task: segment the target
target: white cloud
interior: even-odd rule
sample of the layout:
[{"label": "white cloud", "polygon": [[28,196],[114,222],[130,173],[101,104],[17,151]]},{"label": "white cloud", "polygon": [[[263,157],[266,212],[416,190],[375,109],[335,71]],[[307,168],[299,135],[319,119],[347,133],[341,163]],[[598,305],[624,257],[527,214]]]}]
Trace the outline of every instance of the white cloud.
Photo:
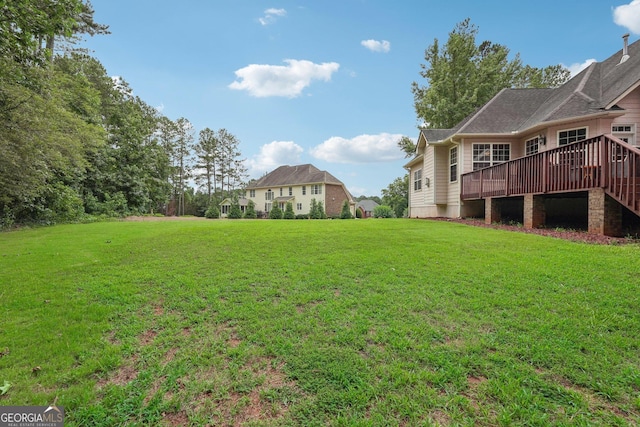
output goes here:
[{"label": "white cloud", "polygon": [[264,16],[257,20],[264,26],[274,23],[278,17],[284,17],[287,13],[285,9],[268,8],[264,12]]},{"label": "white cloud", "polygon": [[236,90],[247,90],[251,96],[262,97],[279,96],[293,98],[299,96],[305,88],[309,86],[313,80],[319,80],[330,81],[332,74],[338,70],[340,65],[334,62],[316,64],[310,61],[289,59],[285,60],[286,66],[273,65],[251,64],[234,72],[238,80],[230,84],[229,88]]},{"label": "white cloud", "polygon": [[396,134],[382,133],[377,135],[361,135],[351,139],[347,139],[340,137],[332,137],[316,147],[310,150],[311,155],[316,158],[330,162],[341,163],[365,163],[395,161],[404,158],[404,153],[397,147],[397,143],[404,135]]},{"label": "white cloud", "polygon": [[246,161],[246,165],[250,176],[256,178],[260,177],[264,172],[269,172],[281,165],[294,165],[300,163],[300,156],[304,150],[302,147],[292,141],[275,141],[261,146],[259,154]]},{"label": "white cloud", "polygon": [[624,27],[635,34],[640,34],[640,0],[633,0],[628,4],[619,6],[613,9],[613,17],[616,24]]},{"label": "white cloud", "polygon": [[378,52],[389,53],[391,46],[390,42],[385,40],[381,41],[370,39],[368,40],[362,40],[361,45],[370,50],[374,52]]},{"label": "white cloud", "polygon": [[570,72],[572,77],[578,74],[585,69],[590,65],[595,62],[597,62],[596,60],[592,58],[593,59],[589,59],[585,60],[583,63],[576,63],[566,66],[568,65],[561,64],[563,67],[567,68]]}]

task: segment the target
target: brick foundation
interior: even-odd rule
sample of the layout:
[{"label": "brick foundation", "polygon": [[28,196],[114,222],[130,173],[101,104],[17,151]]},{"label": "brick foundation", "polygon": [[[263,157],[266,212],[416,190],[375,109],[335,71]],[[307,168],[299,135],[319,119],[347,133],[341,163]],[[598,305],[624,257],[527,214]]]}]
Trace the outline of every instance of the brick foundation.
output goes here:
[{"label": "brick foundation", "polygon": [[524,224],[524,228],[530,229],[533,228],[538,228],[544,226],[546,219],[546,213],[544,199],[542,196],[535,196],[532,194],[526,194],[524,197],[523,220]]},{"label": "brick foundation", "polygon": [[493,198],[486,198],[485,201],[485,223],[488,224],[497,223],[501,221],[500,200]]},{"label": "brick foundation", "polygon": [[600,188],[589,190],[588,197],[588,205],[589,210],[588,217],[588,232],[598,234],[610,236],[622,236],[622,206],[616,201],[605,194],[604,189]]}]

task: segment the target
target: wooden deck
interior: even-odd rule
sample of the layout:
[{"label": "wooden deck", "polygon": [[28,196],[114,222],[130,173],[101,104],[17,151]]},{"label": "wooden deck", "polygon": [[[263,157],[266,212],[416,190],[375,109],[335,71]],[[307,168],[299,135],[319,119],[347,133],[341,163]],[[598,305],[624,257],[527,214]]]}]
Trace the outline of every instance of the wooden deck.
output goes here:
[{"label": "wooden deck", "polygon": [[475,200],[493,197],[503,197],[520,196],[528,194],[545,194],[575,192],[598,188],[603,188],[606,193],[640,217],[640,149],[609,135],[602,135],[597,137],[581,141],[462,175],[461,200]]}]

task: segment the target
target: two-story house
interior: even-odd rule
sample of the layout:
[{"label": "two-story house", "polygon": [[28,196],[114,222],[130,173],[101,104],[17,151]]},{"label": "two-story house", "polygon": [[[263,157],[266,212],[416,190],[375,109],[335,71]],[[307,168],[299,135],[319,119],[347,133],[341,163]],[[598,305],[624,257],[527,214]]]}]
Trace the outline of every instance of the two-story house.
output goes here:
[{"label": "two-story house", "polygon": [[292,204],[295,215],[309,214],[313,198],[317,202],[322,202],[326,213],[328,217],[335,217],[340,215],[345,200],[349,203],[351,213],[355,217],[355,202],[352,196],[343,183],[328,172],[320,170],[311,164],[292,166],[281,166],[249,185],[246,189],[246,200],[254,201],[256,211],[268,213],[276,203],[283,211],[289,201]]}]

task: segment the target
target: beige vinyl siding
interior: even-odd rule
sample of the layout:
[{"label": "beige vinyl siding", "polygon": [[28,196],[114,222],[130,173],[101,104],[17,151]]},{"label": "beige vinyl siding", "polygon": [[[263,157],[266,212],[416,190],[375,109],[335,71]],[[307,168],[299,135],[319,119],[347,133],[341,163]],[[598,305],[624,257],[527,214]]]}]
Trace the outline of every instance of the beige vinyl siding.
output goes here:
[{"label": "beige vinyl siding", "polygon": [[423,184],[423,188],[426,190],[424,196],[424,203],[430,205],[435,204],[435,199],[434,192],[436,180],[436,175],[434,159],[434,146],[428,146],[425,151],[425,156],[423,176],[424,177],[429,179],[430,183],[429,187]]},{"label": "beige vinyl siding", "polygon": [[[326,196],[326,185],[322,183],[322,194],[314,195],[311,194],[311,185],[318,184],[320,183],[316,183],[312,184],[305,184],[306,188],[306,195],[301,194],[303,185],[294,185],[280,186],[265,188],[255,188],[256,197],[247,197],[248,200],[254,200],[256,211],[264,211],[266,202],[273,203],[276,198],[280,197],[280,189],[282,188],[283,197],[289,197],[289,187],[292,187],[292,202],[295,214],[305,214],[309,213],[312,198],[317,200],[315,201],[322,201],[326,208],[325,198]],[[267,201],[265,198],[265,194],[270,188],[274,195],[274,201]],[[302,203],[302,211],[297,211],[297,203]],[[247,196],[249,196],[249,192],[247,190]]]},{"label": "beige vinyl siding", "polygon": [[[409,196],[411,208],[418,208],[427,204],[425,195],[427,189],[424,184],[425,170],[424,164],[425,163],[421,162],[417,164],[412,166],[409,172],[409,186],[410,196]],[[422,168],[422,189],[416,191],[414,188],[414,173]]]},{"label": "beige vinyl siding", "polygon": [[449,146],[438,146],[434,147],[435,169],[434,204],[447,204],[449,181]]}]

